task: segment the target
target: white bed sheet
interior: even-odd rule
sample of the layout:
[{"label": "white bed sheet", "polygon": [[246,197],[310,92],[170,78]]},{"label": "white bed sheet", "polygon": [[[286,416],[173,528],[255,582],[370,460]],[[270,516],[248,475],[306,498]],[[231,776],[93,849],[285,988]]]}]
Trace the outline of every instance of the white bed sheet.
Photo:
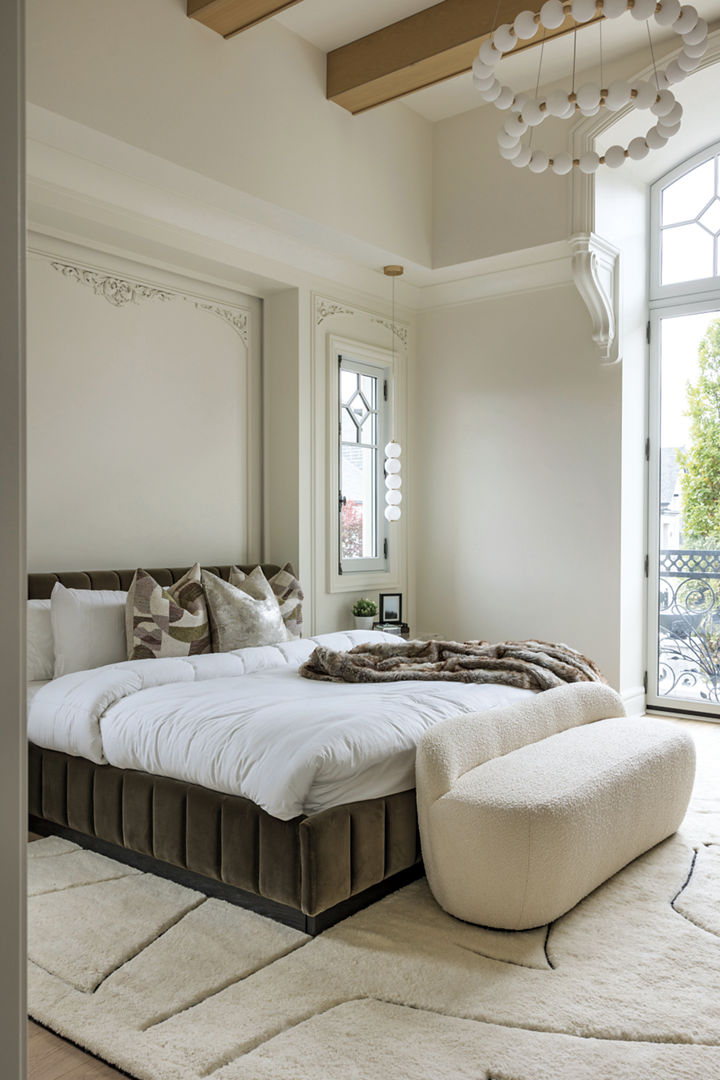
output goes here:
[{"label": "white bed sheet", "polygon": [[183,660],[129,662],[57,679],[37,693],[30,710],[29,733],[35,743],[127,769],[138,769],[251,799],[282,820],[348,802],[387,795],[414,787],[415,747],[422,732],[450,716],[498,707],[533,693],[506,686],[412,681],[384,684],[336,684],[303,679],[297,669],[318,643],[342,650],[364,641],[398,640],[377,632],[351,632]]}]

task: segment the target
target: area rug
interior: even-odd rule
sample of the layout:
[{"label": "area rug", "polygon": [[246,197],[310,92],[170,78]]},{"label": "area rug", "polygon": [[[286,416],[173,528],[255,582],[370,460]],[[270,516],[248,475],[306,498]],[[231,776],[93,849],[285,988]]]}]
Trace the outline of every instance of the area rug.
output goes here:
[{"label": "area rug", "polygon": [[720,779],[713,754],[702,769],[691,809],[680,832],[635,861],[551,926],[517,934],[473,928],[441,912],[422,879],[313,939],[275,922],[50,837],[30,844],[30,1012],[36,1020],[140,1080],[542,1080],[718,1080],[720,1071]]}]

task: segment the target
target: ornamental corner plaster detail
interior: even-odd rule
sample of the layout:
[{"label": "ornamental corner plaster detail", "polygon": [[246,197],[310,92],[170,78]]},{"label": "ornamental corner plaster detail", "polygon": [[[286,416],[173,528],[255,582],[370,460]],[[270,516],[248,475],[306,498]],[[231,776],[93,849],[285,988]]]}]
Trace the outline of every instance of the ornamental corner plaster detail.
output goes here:
[{"label": "ornamental corner plaster detail", "polygon": [[194,305],[197,310],[202,310],[215,315],[228,323],[241,339],[244,345],[248,346],[248,314],[215,304],[193,301]]},{"label": "ornamental corner plaster detail", "polygon": [[344,314],[351,315],[355,314],[355,309],[328,301],[320,297],[316,297],[315,303],[316,325],[320,325],[325,319],[331,316]]},{"label": "ornamental corner plaster detail", "polygon": [[573,280],[590,313],[592,324],[592,334],[600,362],[606,366],[620,362],[618,334],[619,264],[619,250],[607,241],[593,233],[579,233],[570,238]]},{"label": "ornamental corner plaster detail", "polygon": [[113,306],[121,307],[129,303],[137,303],[141,300],[153,300],[168,301],[173,299],[172,293],[113,275],[101,274],[74,264],[51,261],[51,267],[76,283],[90,287],[95,294],[102,297]]},{"label": "ornamental corner plaster detail", "polygon": [[315,296],[315,323],[318,327],[327,317],[343,315],[364,317],[374,323],[382,326],[389,330],[399,342],[403,350],[408,350],[408,329],[407,325],[397,322],[393,324],[392,320],[383,318],[363,309],[333,302],[321,296]]}]

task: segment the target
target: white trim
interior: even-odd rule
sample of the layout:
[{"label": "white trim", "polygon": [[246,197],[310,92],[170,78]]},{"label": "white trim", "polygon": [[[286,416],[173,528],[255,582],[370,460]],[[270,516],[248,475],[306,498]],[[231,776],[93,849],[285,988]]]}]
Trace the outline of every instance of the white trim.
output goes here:
[{"label": "white trim", "polygon": [[[327,593],[355,593],[377,589],[389,590],[401,588],[402,547],[402,529],[396,526],[394,530],[383,530],[382,535],[388,535],[389,553],[387,568],[339,573],[338,515],[335,509],[339,487],[339,464],[337,455],[338,435],[338,372],[337,355],[345,352],[357,359],[386,369],[396,388],[396,402],[403,401],[402,378],[402,364],[399,353],[395,355],[389,350],[329,333],[326,340],[326,395],[327,481],[325,492],[327,515],[326,541],[327,545]],[[407,504],[404,498],[402,521],[407,519]],[[379,514],[384,509],[380,499]]]},{"label": "white trim", "polygon": [[643,715],[646,710],[646,701],[644,688],[638,685],[622,692],[621,696],[627,715],[630,716]]},{"label": "white trim", "polygon": [[418,307],[423,310],[437,309],[551,287],[567,285],[573,281],[571,244],[564,240],[489,257],[452,268],[453,278],[449,280],[449,271],[435,271],[438,277],[448,275],[448,279],[428,285],[419,290]]},{"label": "white trim", "polygon": [[[694,303],[680,298],[673,304],[652,305],[650,311],[651,336],[649,386],[649,419],[650,457],[648,467],[648,548],[647,665],[648,679],[647,708],[659,707],[671,709],[675,700],[685,713],[694,713],[692,702],[686,699],[661,696],[655,692],[658,685],[658,658],[659,612],[658,608],[659,576],[660,473],[661,401],[661,319],[720,309],[720,292],[713,299],[703,299]],[[708,703],[698,703],[697,711],[712,713],[715,707],[720,721],[720,705],[714,707]]]},{"label": "white trim", "polygon": [[676,166],[652,184],[650,191],[650,302],[666,300],[675,302],[684,295],[695,300],[701,295],[717,293],[720,288],[720,274],[709,277],[665,285],[661,285],[661,235],[660,206],[663,190],[677,179],[703,163],[720,155],[720,139],[716,141]]},{"label": "white trim", "polygon": [[[377,380],[378,392],[377,422],[378,428],[375,467],[376,494],[374,512],[376,519],[375,537],[378,545],[378,554],[373,557],[354,560],[343,559],[340,554],[339,514],[334,515],[334,547],[338,563],[338,576],[343,582],[349,574],[352,580],[360,579],[367,585],[366,579],[390,573],[390,561],[381,550],[386,542],[390,548],[390,527],[383,515],[384,506],[383,469],[384,457],[383,448],[389,440],[392,423],[390,413],[393,391],[386,398],[382,398],[382,385],[386,380],[391,388],[395,377],[392,352],[365,346],[361,348],[330,335],[327,342],[328,432],[335,431],[334,452],[327,455],[330,468],[329,505],[332,510],[335,492],[341,493],[341,470],[339,449],[342,444],[339,373],[347,359],[349,365],[343,369],[364,373]],[[333,518],[331,511],[328,519]]]}]

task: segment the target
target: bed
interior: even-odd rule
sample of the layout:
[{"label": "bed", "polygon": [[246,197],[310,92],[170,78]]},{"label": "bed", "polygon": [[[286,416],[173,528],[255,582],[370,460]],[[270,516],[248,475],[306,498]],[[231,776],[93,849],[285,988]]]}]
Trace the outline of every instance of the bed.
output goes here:
[{"label": "bed", "polygon": [[[136,709],[123,683],[149,664],[155,675],[165,661],[135,661],[81,674],[82,692],[88,700],[113,701],[113,724],[104,732],[107,746],[114,742],[114,765],[97,756],[87,738],[67,753],[48,737],[30,744],[29,808],[31,829],[43,835],[57,834],[103,854],[265,914],[313,935],[422,874],[412,774],[414,740],[394,718],[395,701],[409,696],[421,715],[431,684],[393,684],[392,688],[327,686],[299,679],[296,669],[315,644],[303,638],[268,660],[270,647],[208,657],[199,667],[212,672],[187,685],[139,688]],[[164,695],[176,695],[179,716],[185,718],[218,694],[238,693],[252,683],[253,694],[265,694],[260,703],[263,742],[255,754],[264,761],[264,774],[277,778],[274,792],[251,798],[231,791],[231,754],[217,753],[217,747],[194,755],[168,741],[158,703]],[[328,699],[327,727],[352,764],[352,734],[361,723],[347,724],[360,710],[358,695],[373,695],[382,716],[366,721],[370,735],[381,722],[398,729],[404,741],[399,756],[377,761],[360,786],[348,763],[340,780],[325,763],[321,744],[309,745],[310,760],[324,759],[310,786],[290,797],[295,777],[284,775],[285,739],[299,740],[294,728],[298,713],[317,713]],[[134,570],[29,575],[28,599],[48,599],[57,580],[68,588],[127,590]],[[483,699],[489,708],[526,692],[507,687],[445,687],[437,692],[436,719],[477,708]],[[137,724],[139,711],[144,733],[140,752],[132,742],[122,743],[123,729]],[[166,568],[148,571],[163,586],[174,584],[187,570]],[[69,680],[67,676],[37,699],[49,715],[53,698]],[[331,635],[331,647],[351,647],[353,635]],[[316,718],[306,738],[321,738],[322,718]],[[227,581],[230,566],[207,568]],[[235,677],[238,663],[247,668],[245,680]],[[253,761],[244,784],[252,792]],[[175,744],[183,733],[180,721],[173,728]],[[264,564],[268,578],[280,568]],[[208,721],[202,729],[203,736],[213,728]]]}]

